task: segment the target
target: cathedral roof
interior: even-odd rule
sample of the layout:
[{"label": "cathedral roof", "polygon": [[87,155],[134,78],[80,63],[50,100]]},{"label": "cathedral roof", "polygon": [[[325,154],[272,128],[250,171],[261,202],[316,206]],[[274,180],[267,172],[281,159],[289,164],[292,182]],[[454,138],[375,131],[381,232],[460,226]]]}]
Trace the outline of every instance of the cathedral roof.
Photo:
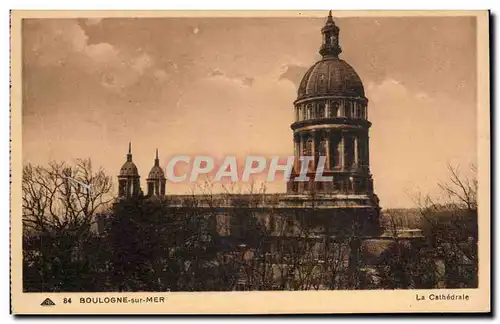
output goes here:
[{"label": "cathedral roof", "polygon": [[300,84],[298,92],[298,100],[312,97],[328,95],[351,97],[364,97],[364,88],[361,79],[354,69],[347,63],[343,60],[338,58],[326,58],[315,63],[305,74]]},{"label": "cathedral roof", "polygon": [[135,164],[131,161],[128,161],[124,163],[120,170],[120,176],[138,176],[138,170]]},{"label": "cathedral roof", "polygon": [[339,42],[339,29],[334,22],[330,12],[326,24],[321,30],[323,41],[319,51],[323,58],[314,64],[306,73],[302,79],[298,91],[298,100],[326,95],[357,98],[358,97],[364,98],[364,88],[361,79],[354,69],[346,62],[338,57],[342,51]]},{"label": "cathedral roof", "polygon": [[161,167],[154,165],[150,171],[148,178],[151,179],[165,179],[165,176],[163,171]]},{"label": "cathedral roof", "polygon": [[129,150],[127,156],[127,160],[123,165],[120,170],[119,176],[131,176],[138,177],[139,175],[137,167],[133,162],[132,159],[131,147],[131,143],[129,143]]}]

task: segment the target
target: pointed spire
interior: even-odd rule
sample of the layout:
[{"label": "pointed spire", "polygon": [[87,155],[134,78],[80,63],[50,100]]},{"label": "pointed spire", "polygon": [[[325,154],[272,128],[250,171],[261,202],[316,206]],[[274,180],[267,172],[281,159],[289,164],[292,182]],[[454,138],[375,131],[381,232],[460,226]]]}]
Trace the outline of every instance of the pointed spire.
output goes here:
[{"label": "pointed spire", "polygon": [[333,22],[332,11],[333,10],[329,10],[329,14],[327,20],[327,22]]},{"label": "pointed spire", "polygon": [[129,147],[127,157],[127,162],[132,162],[132,157],[131,146],[131,142],[129,142]]},{"label": "pointed spire", "polygon": [[155,166],[159,166],[158,150],[158,149],[157,147],[156,150],[156,155],[155,162]]}]

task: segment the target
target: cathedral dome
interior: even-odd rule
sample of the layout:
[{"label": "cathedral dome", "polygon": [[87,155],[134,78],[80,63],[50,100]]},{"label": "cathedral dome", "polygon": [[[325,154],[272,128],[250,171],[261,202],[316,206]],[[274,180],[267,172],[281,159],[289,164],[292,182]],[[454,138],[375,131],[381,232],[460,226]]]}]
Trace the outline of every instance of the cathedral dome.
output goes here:
[{"label": "cathedral dome", "polygon": [[129,143],[129,149],[126,162],[124,163],[120,170],[119,176],[130,177],[138,177],[139,175],[137,167],[133,162],[132,160],[131,143]]},{"label": "cathedral dome", "polygon": [[128,161],[124,163],[120,170],[120,176],[138,176],[138,170],[135,164],[131,161]]},{"label": "cathedral dome", "polygon": [[321,29],[322,37],[322,43],[319,52],[323,58],[314,64],[305,74],[299,86],[297,100],[305,99],[324,96],[334,96],[352,98],[365,98],[364,88],[361,79],[354,69],[346,62],[338,57],[343,52],[339,44],[339,29],[334,22],[330,11],[325,26]]},{"label": "cathedral dome", "polygon": [[298,100],[314,97],[328,95],[345,97],[364,98],[364,88],[361,79],[354,69],[347,63],[341,59],[333,57],[326,57],[313,65],[306,73],[303,77],[298,90]]},{"label": "cathedral dome", "polygon": [[150,180],[161,180],[165,179],[164,171],[162,169],[159,165],[158,150],[157,148],[156,152],[156,156],[154,165],[150,171],[148,178]]},{"label": "cathedral dome", "polygon": [[156,165],[154,166],[153,166],[149,174],[148,178],[151,179],[165,179],[165,176],[163,171],[160,166]]}]

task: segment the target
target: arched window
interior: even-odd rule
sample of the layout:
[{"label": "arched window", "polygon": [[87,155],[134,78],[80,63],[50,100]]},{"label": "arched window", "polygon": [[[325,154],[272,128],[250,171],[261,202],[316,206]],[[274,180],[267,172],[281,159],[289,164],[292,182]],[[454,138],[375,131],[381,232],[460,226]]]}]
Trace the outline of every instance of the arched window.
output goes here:
[{"label": "arched window", "polygon": [[328,169],[328,165],[329,163],[327,155],[327,144],[326,137],[324,137],[322,136],[319,143],[318,150],[318,156],[325,156],[325,163],[324,167],[327,169]]},{"label": "arched window", "polygon": [[352,114],[352,102],[348,101],[345,101],[344,106],[344,116],[348,118],[351,118]]},{"label": "arched window", "polygon": [[126,194],[126,180],[119,180],[119,195],[121,196],[125,196]]},{"label": "arched window", "polygon": [[329,117],[337,117],[339,114],[339,109],[340,105],[338,101],[331,101],[329,107]]},{"label": "arched window", "polygon": [[304,151],[304,156],[312,156],[312,153],[313,141],[311,137],[309,137],[306,142],[305,144]]},{"label": "arched window", "polygon": [[358,118],[363,118],[362,113],[362,107],[360,103],[355,103],[355,117]]},{"label": "arched window", "polygon": [[364,108],[363,104],[359,103],[361,104],[358,104],[359,113],[358,114],[359,118],[363,119],[365,118],[364,113]]},{"label": "arched window", "polygon": [[149,182],[148,185],[148,195],[150,195],[150,196],[155,194],[154,189],[154,184],[153,182]]},{"label": "arched window", "polygon": [[347,170],[348,169],[352,167],[354,163],[354,137],[351,135],[347,135],[347,133],[344,137],[344,166]]},{"label": "arched window", "polygon": [[311,119],[312,117],[312,105],[310,104],[308,104],[306,108],[306,119]]},{"label": "arched window", "polygon": [[327,145],[326,137],[323,136],[320,141],[320,145],[319,150],[320,155],[325,155],[326,153],[326,143]]},{"label": "arched window", "polygon": [[339,168],[341,165],[341,146],[340,148],[341,142],[341,138],[338,134],[333,137],[332,145],[333,143],[333,150],[332,154],[333,162],[333,167],[335,168]]},{"label": "arched window", "polygon": [[316,118],[321,118],[325,117],[325,103],[322,101],[320,101],[317,105],[317,113]]}]

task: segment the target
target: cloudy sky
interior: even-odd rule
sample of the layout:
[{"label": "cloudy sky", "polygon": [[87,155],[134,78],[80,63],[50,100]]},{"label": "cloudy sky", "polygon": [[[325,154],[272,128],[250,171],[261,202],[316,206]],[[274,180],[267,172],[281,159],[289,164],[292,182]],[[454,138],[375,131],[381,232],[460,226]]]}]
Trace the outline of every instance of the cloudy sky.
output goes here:
[{"label": "cloudy sky", "polygon": [[[218,158],[231,154],[242,157],[249,154],[278,155],[293,155],[292,133],[289,126],[293,121],[293,103],[298,82],[309,66],[319,59],[320,31],[325,18],[188,18],[28,19],[23,22],[23,163],[47,164],[51,160],[71,161],[79,157],[89,157],[114,177],[125,160],[128,142],[132,140],[133,158],[139,169],[144,189],[146,176],[153,164],[155,148],[159,147],[161,166],[165,165],[171,156],[179,154],[205,154]],[[411,207],[413,203],[408,192],[437,193],[437,180],[445,180],[446,164],[460,165],[464,169],[476,162],[476,25],[473,17],[365,17],[334,19],[340,28],[341,57],[354,67],[363,81],[369,102],[369,118],[372,122],[370,155],[376,193],[380,196],[382,207]],[[167,192],[182,193],[189,189],[188,184],[167,184]],[[284,191],[284,183],[269,184],[269,191]]]}]

